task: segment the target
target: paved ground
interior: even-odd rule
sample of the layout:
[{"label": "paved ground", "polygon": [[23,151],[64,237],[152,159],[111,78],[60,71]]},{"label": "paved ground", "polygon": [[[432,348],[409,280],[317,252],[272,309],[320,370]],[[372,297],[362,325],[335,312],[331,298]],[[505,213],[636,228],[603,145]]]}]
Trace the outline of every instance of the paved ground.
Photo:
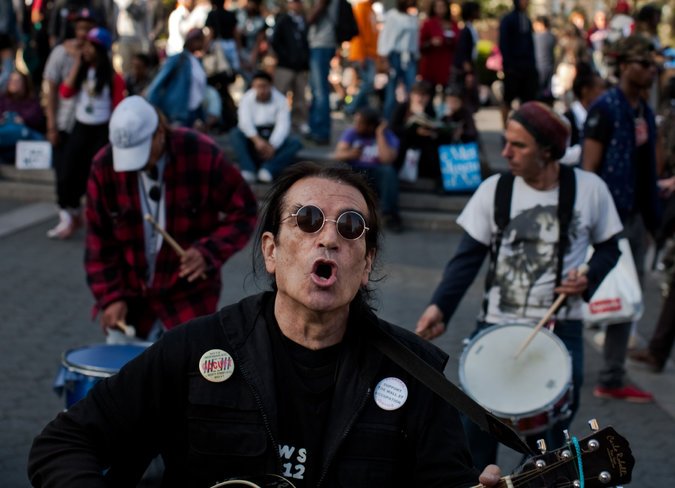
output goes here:
[{"label": "paved ground", "polygon": [[[30,216],[32,224],[0,236],[0,316],[2,320],[0,350],[0,487],[21,488],[29,486],[25,474],[26,457],[32,438],[65,404],[52,392],[52,385],[63,352],[74,347],[99,342],[102,338],[97,325],[90,320],[91,298],[85,284],[82,266],[83,238],[81,234],[69,242],[54,242],[46,239],[44,234],[52,223],[44,220],[43,209],[0,200],[0,228],[11,225],[18,211]],[[586,419],[597,418],[601,425],[612,425],[629,440],[637,461],[632,486],[648,488],[670,486],[675,476],[671,455],[675,450],[675,369],[671,363],[662,375],[652,375],[630,365],[630,380],[656,393],[656,404],[640,405],[596,399],[590,394],[600,362],[599,352],[592,345],[590,332],[586,350],[586,383],[582,390],[582,406],[573,426],[573,434],[582,438],[587,432]],[[411,328],[424,307],[449,255],[457,244],[458,234],[450,232],[407,232],[400,235],[386,235],[381,263],[377,307],[384,318]],[[452,356],[446,372],[451,379],[457,379],[457,366],[463,339],[471,332],[480,302],[481,284],[479,279],[469,290],[448,331],[437,343]],[[221,302],[228,303],[258,290],[250,273],[250,247],[230,260],[223,269],[225,286]],[[647,281],[646,313],[640,324],[640,330],[645,337],[650,334],[659,311],[658,276],[649,274]],[[518,456],[504,448],[500,463],[507,472],[517,465]],[[490,140],[497,140],[497,134],[489,134]],[[495,125],[494,117],[486,122]]]}]

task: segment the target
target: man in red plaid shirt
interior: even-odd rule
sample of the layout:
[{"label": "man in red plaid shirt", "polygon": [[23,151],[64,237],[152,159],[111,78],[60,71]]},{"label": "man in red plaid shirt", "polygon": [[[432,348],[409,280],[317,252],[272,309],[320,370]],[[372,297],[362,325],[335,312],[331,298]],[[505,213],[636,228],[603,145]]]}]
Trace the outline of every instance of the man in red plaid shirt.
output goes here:
[{"label": "man in red plaid shirt", "polygon": [[[140,338],[156,339],[163,331],[195,317],[215,312],[221,288],[220,269],[227,259],[245,246],[256,225],[257,205],[254,196],[236,168],[226,162],[220,149],[208,138],[192,130],[170,128],[161,114],[140,96],[126,98],[118,105],[110,120],[109,144],[95,156],[88,183],[86,216],[87,224],[85,265],[88,283],[96,300],[94,311],[101,313],[100,321],[106,335],[122,321],[135,326]],[[149,214],[186,251],[181,257],[144,217]]]}]

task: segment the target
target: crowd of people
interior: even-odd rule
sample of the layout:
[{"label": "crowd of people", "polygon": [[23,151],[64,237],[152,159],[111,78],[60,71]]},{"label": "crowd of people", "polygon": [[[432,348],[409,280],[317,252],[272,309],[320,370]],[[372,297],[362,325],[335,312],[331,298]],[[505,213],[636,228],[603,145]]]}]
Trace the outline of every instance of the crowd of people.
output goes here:
[{"label": "crowd of people", "polygon": [[[50,424],[34,443],[28,469],[34,486],[118,484],[137,480],[152,457],[163,456],[167,485],[209,486],[242,473],[278,472],[302,486],[339,486],[346,475],[350,486],[417,485],[473,486],[479,478],[486,487],[498,483],[496,440],[448,406],[373,345],[373,336],[394,337],[441,371],[448,357],[426,342],[443,333],[459,303],[487,257],[485,296],[474,337],[504,322],[537,323],[561,294],[567,296],[552,329],[571,356],[571,396],[566,411],[539,434],[554,449],[568,442],[563,435],[579,406],[579,389],[584,379],[582,308],[620,258],[619,239],[628,239],[639,277],[644,274],[647,236],[651,235],[670,272],[658,328],[646,349],[630,349],[635,322],[616,323],[604,331],[603,363],[592,394],[604,399],[651,402],[654,396],[626,381],[627,356],[662,372],[675,340],[674,204],[675,180],[675,83],[660,83],[671,60],[659,39],[660,9],[651,3],[636,10],[622,0],[594,13],[590,24],[581,10],[530,19],[529,0],[517,0],[500,20],[489,57],[480,55],[481,36],[488,35],[479,2],[431,0],[423,11],[415,0],[398,0],[388,11],[372,0],[289,1],[278,9],[260,0],[248,0],[237,8],[217,0],[179,0],[169,16],[156,0],[57,1],[52,5],[37,1],[13,15],[0,34],[1,155],[10,159],[15,141],[46,139],[52,144],[60,220],[47,236],[66,240],[86,224],[85,270],[103,330],[108,335],[132,322],[153,347]],[[433,179],[442,188],[439,146],[468,143],[483,144],[473,116],[490,97],[484,70],[498,70],[501,82],[493,86],[503,124],[502,153],[510,172],[485,177],[457,220],[465,233],[417,325],[417,338],[377,318],[367,302],[382,228],[399,233],[404,226],[399,207],[400,171],[414,159],[416,176]],[[255,240],[256,271],[269,276],[269,291],[216,312],[221,266],[253,236],[258,210],[250,184],[272,183]],[[297,163],[302,145],[331,146],[336,164]],[[350,126],[331,141],[333,110],[342,111]],[[233,156],[232,164],[209,135],[226,132]],[[134,464],[119,449],[131,441]],[[581,271],[589,248],[594,251],[587,270]],[[25,63],[14,66],[18,48]]]}]

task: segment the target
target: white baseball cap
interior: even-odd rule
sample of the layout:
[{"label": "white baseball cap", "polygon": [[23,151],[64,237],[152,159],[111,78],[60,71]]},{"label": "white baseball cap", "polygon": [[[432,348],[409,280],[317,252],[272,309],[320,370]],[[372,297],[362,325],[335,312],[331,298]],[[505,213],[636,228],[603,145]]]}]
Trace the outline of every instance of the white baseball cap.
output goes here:
[{"label": "white baseball cap", "polygon": [[112,146],[114,170],[119,172],[136,171],[145,167],[148,162],[154,133],[158,126],[159,118],[155,108],[143,98],[139,96],[130,96],[121,101],[112,113],[109,124],[109,140]]}]

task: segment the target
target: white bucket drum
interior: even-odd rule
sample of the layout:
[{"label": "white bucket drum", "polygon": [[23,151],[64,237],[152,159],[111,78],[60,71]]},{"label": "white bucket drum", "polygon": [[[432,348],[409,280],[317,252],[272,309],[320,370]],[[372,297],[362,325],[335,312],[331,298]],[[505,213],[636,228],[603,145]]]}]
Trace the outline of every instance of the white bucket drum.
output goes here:
[{"label": "white bucket drum", "polygon": [[571,358],[563,342],[547,329],[540,330],[522,353],[515,359],[517,351],[533,330],[532,326],[524,324],[505,324],[488,327],[473,338],[466,347],[460,359],[459,372],[460,383],[465,392],[478,403],[511,426],[522,435],[534,434],[546,430],[557,421],[568,417],[571,413],[569,407],[571,402],[572,382]]}]

